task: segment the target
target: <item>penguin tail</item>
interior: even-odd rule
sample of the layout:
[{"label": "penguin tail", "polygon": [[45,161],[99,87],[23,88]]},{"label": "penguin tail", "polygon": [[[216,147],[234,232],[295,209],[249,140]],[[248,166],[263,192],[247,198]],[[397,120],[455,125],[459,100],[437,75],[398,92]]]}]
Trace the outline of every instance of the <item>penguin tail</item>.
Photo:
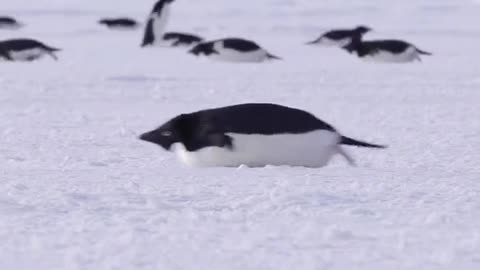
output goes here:
[{"label": "penguin tail", "polygon": [[51,52],[57,52],[62,51],[62,49],[53,47],[47,47],[46,49]]},{"label": "penguin tail", "polygon": [[370,148],[374,148],[383,149],[387,147],[388,146],[383,145],[373,144],[357,140],[353,139],[348,137],[342,136],[340,142],[340,144],[353,146]]},{"label": "penguin tail", "polygon": [[418,49],[417,47],[416,49],[417,53],[424,55],[430,55],[428,56],[434,55],[432,53]]},{"label": "penguin tail", "polygon": [[279,60],[283,60],[283,59],[279,57],[269,53],[267,53],[267,57],[268,59]]}]

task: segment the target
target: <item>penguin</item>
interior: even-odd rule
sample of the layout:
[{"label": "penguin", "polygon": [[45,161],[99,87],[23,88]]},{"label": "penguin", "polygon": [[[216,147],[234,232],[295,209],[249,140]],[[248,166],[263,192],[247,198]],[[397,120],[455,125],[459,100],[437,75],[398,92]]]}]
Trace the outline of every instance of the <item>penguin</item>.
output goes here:
[{"label": "penguin", "polygon": [[365,26],[357,26],[356,28],[350,29],[342,29],[332,30],[327,32],[323,34],[318,38],[310,42],[307,42],[307,45],[315,45],[340,47],[344,47],[352,42],[353,37],[358,36],[362,37],[365,34],[373,30],[369,27]]},{"label": "penguin", "polygon": [[357,36],[351,43],[344,47],[348,52],[356,54],[359,57],[363,59],[375,62],[404,63],[415,61],[421,61],[420,55],[432,55],[432,53],[421,50],[410,43],[400,40],[379,40],[363,41]]},{"label": "penguin", "polygon": [[60,49],[48,46],[43,43],[36,40],[30,39],[11,39],[9,40],[0,41],[0,55],[2,55],[4,60],[11,61],[31,61],[39,59],[45,55],[50,55],[54,60],[58,60],[54,52],[60,51]]},{"label": "penguin", "polygon": [[196,45],[200,43],[204,40],[202,37],[195,35],[186,33],[172,32],[166,32],[162,37],[162,41],[158,43],[171,47],[191,47]]},{"label": "penguin", "polygon": [[203,55],[211,59],[229,62],[262,62],[268,60],[281,60],[281,58],[271,54],[254,42],[249,40],[238,38],[225,38],[201,43],[192,48],[189,52],[190,53],[197,56]]},{"label": "penguin", "polygon": [[303,110],[270,103],[249,103],[209,109],[178,115],[157,128],[139,136],[140,140],[156,144],[168,151],[174,152],[181,162],[193,167],[237,167],[243,165],[251,167],[261,167],[269,165],[280,166],[284,165],[310,167],[324,167],[335,154],[343,156],[351,165],[355,165],[353,158],[349,156],[342,146],[345,145],[380,149],[386,146],[364,142],[341,135],[334,127]]},{"label": "penguin", "polygon": [[99,24],[104,25],[110,29],[119,30],[133,30],[138,28],[139,27],[139,23],[133,19],[127,18],[105,18],[98,21]]},{"label": "penguin", "polygon": [[141,44],[141,47],[156,45],[156,42],[160,41],[156,39],[160,39],[163,37],[165,30],[170,14],[171,3],[175,0],[158,0],[155,4],[147,20],[144,32],[143,40]]},{"label": "penguin", "polygon": [[14,30],[23,27],[23,24],[19,22],[15,19],[11,17],[0,17],[0,29],[10,29]]}]

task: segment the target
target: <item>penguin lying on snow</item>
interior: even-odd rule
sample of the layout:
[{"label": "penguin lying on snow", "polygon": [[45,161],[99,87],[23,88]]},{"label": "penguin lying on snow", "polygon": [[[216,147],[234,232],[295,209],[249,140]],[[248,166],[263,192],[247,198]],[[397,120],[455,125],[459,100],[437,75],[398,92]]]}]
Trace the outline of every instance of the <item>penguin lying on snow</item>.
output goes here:
[{"label": "penguin lying on snow", "polygon": [[142,43],[141,44],[142,47],[148,46],[155,45],[155,43],[160,41],[161,37],[163,37],[170,13],[171,3],[175,0],[158,0],[155,4],[151,11],[146,24]]},{"label": "penguin lying on snow", "polygon": [[184,33],[172,32],[166,32],[162,37],[162,41],[159,43],[161,44],[172,47],[186,46],[187,47],[195,46],[203,41],[203,38],[196,35]]},{"label": "penguin lying on snow", "polygon": [[0,29],[17,29],[22,27],[24,25],[15,19],[11,17],[0,17]]},{"label": "penguin lying on snow", "polygon": [[202,42],[203,38],[199,36],[191,34],[175,32],[168,32],[160,37],[155,39],[152,43],[142,43],[142,47],[150,46],[165,47],[192,47]]},{"label": "penguin lying on snow", "polygon": [[132,19],[128,18],[106,18],[98,21],[99,24],[107,26],[109,29],[120,30],[131,30],[135,29],[139,27],[139,23],[136,21]]},{"label": "penguin lying on snow", "polygon": [[45,55],[50,55],[54,60],[58,60],[54,52],[60,51],[60,49],[48,46],[41,42],[31,39],[12,39],[10,40],[0,41],[0,54],[5,60],[10,61],[31,61],[39,59]]},{"label": "penguin lying on snow", "polygon": [[216,60],[231,62],[261,62],[273,59],[280,60],[281,58],[271,54],[252,41],[238,38],[227,38],[223,39],[200,43],[190,50],[189,53],[199,56],[203,54],[209,58]]},{"label": "penguin lying on snow", "polygon": [[170,120],[155,130],[142,134],[139,139],[156,144],[167,150],[175,152],[180,160],[190,166],[222,166],[233,167],[244,165],[255,167],[270,165],[284,165],[314,167],[321,167],[327,164],[331,157],[335,154],[339,154],[346,158],[350,164],[354,164],[353,159],[342,149],[341,145],[348,145],[373,148],[385,148],[385,146],[363,142],[341,135],[330,125],[320,120],[308,112],[275,104],[241,104],[226,107],[204,110],[187,114],[182,114]]},{"label": "penguin lying on snow", "polygon": [[350,44],[344,47],[348,52],[357,54],[357,56],[363,59],[378,62],[385,62],[402,63],[411,62],[416,60],[421,61],[420,55],[432,55],[431,53],[419,49],[415,46],[407,42],[399,40],[382,40],[362,41],[361,38],[355,38]]},{"label": "penguin lying on snow", "polygon": [[371,31],[372,29],[366,26],[358,26],[353,29],[342,29],[332,30],[325,33],[315,40],[307,43],[307,44],[312,45],[332,46],[341,47],[345,46],[351,43],[354,37],[358,36],[362,37],[365,34]]}]

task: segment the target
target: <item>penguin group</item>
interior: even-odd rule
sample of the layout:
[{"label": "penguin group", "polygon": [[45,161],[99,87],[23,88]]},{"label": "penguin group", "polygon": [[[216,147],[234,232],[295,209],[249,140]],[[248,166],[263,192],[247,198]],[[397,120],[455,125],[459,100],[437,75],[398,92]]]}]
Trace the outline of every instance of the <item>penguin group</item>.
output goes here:
[{"label": "penguin group", "polygon": [[308,45],[328,46],[339,47],[357,56],[362,59],[378,62],[403,63],[415,61],[421,61],[420,55],[432,55],[432,53],[424,51],[412,44],[405,41],[392,39],[380,40],[372,40],[364,41],[363,36],[373,30],[369,27],[365,26],[358,26],[352,29],[338,29],[329,31],[323,34],[319,37],[311,42],[307,42]]},{"label": "penguin group", "polygon": [[[167,151],[173,152],[180,161],[190,166],[201,167],[236,167],[244,165],[251,167],[273,166],[299,166],[316,168],[326,166],[335,155],[342,156],[349,165],[356,165],[355,160],[348,152],[345,146],[351,146],[375,149],[385,149],[385,145],[363,141],[343,134],[331,125],[305,110],[272,103],[245,103],[178,114],[152,130],[142,133],[138,138],[143,141],[155,144]],[[143,24],[130,17],[107,17],[99,19],[96,23],[113,31],[127,31],[136,30],[143,27],[143,38],[137,46],[151,49],[162,47],[182,48],[190,55],[221,61],[230,62],[257,63],[283,59],[260,46],[257,42],[240,37],[231,36],[220,38],[207,39],[195,33],[167,31],[173,5],[176,0],[159,0],[153,5]],[[372,28],[362,25],[349,29],[333,29],[306,43],[307,46],[337,47],[358,58],[380,62],[403,63],[421,60],[421,55],[432,55],[408,42],[394,39],[376,40],[365,40],[364,36],[371,32]],[[48,55],[55,60],[60,49],[34,39],[19,38],[0,41],[0,60],[9,61],[33,61]],[[20,29],[26,25],[11,17],[0,17],[0,29]]]},{"label": "penguin group", "polygon": [[[254,41],[239,37],[226,37],[207,40],[197,34],[178,32],[166,32],[167,27],[175,0],[158,0],[153,6],[146,19],[141,47],[172,47],[187,48],[190,55],[201,56],[209,59],[227,62],[236,62],[257,63],[272,60],[281,60],[282,58],[271,53]],[[379,62],[402,63],[416,61],[421,61],[421,55],[432,55],[432,53],[422,50],[408,42],[394,39],[380,40],[363,40],[363,36],[373,30],[367,26],[358,26],[352,29],[335,29],[324,33],[314,40],[306,43],[308,45],[314,45],[328,47],[338,47],[359,58]],[[0,41],[0,59],[8,61],[31,61],[39,59],[46,55],[50,55],[53,59],[57,59],[56,53],[61,50],[33,39],[18,39]],[[98,19],[98,23],[112,30],[136,30],[143,24],[130,17],[110,17]],[[17,29],[22,28],[24,24],[11,17],[3,16],[0,20],[0,29]]]}]

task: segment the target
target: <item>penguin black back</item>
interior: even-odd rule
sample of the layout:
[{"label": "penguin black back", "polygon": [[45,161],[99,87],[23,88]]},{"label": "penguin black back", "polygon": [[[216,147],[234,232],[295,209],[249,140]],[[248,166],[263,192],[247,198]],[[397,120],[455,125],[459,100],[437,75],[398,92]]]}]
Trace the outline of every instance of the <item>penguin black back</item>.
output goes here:
[{"label": "penguin black back", "polygon": [[0,24],[16,24],[17,22],[14,18],[10,17],[6,17],[2,16],[1,18],[0,16]]},{"label": "penguin black back", "polygon": [[151,12],[152,14],[155,13],[159,15],[161,14],[163,7],[164,9],[165,4],[169,4],[175,1],[173,0],[160,0],[156,2]]},{"label": "penguin black back", "polygon": [[99,20],[99,23],[108,26],[116,26],[133,27],[138,25],[138,24],[135,20],[128,18],[106,18]]},{"label": "penguin black back", "polygon": [[237,38],[227,38],[222,40],[223,42],[223,47],[228,48],[243,52],[247,52],[254,51],[260,49],[260,46],[255,43],[255,42],[243,39]]},{"label": "penguin black back", "polygon": [[349,37],[353,37],[357,35],[362,36],[368,32],[371,31],[371,28],[364,26],[357,26],[357,27],[353,29],[349,29],[333,30],[328,32],[323,35],[326,37],[332,39],[337,40]]},{"label": "penguin black back", "polygon": [[185,119],[189,119],[191,123],[194,123],[200,127],[210,125],[214,125],[216,131],[223,133],[256,134],[269,135],[287,133],[291,134],[302,133],[320,129],[323,130],[336,131],[333,127],[317,118],[313,115],[305,111],[280,105],[267,103],[248,103],[243,104],[204,110],[188,114],[184,114]]},{"label": "penguin black back", "polygon": [[5,49],[8,50],[24,50],[34,48],[36,47],[44,49],[51,52],[60,51],[60,49],[51,47],[46,45],[43,43],[36,40],[30,39],[12,39],[8,40],[0,41],[0,47]]}]

